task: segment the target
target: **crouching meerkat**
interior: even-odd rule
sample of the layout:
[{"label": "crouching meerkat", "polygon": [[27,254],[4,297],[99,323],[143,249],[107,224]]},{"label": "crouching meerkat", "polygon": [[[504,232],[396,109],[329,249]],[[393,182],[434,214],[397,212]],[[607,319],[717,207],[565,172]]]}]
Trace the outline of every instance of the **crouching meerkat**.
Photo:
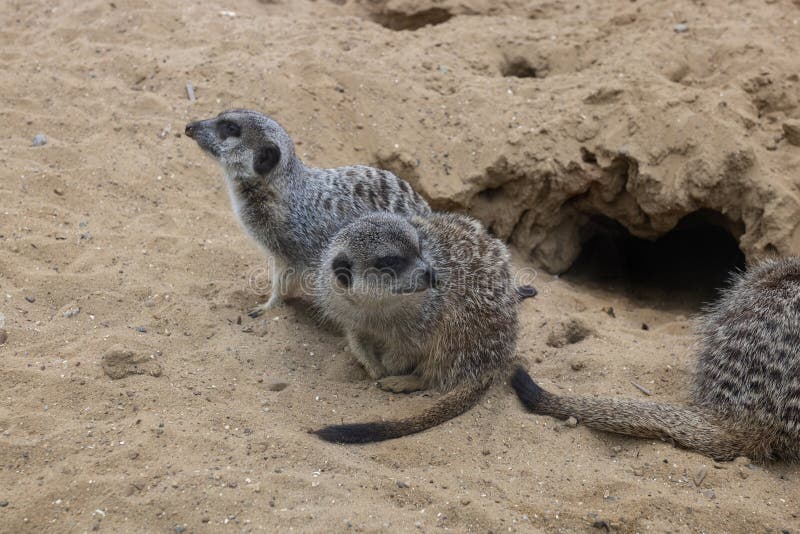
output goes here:
[{"label": "crouching meerkat", "polygon": [[241,225],[255,242],[272,258],[272,291],[268,301],[249,311],[254,318],[268,309],[282,304],[284,298],[296,296],[304,274],[312,272],[331,237],[342,227],[354,219],[369,212],[386,211],[404,215],[428,215],[431,211],[427,203],[408,183],[387,171],[364,166],[351,166],[328,169],[309,168],[297,157],[291,137],[275,120],[255,111],[238,109],[221,112],[217,117],[189,123],[184,132],[221,165],[233,210]]},{"label": "crouching meerkat", "polygon": [[740,455],[762,460],[774,458],[797,460],[800,456],[800,258],[767,261],[736,277],[732,284],[698,321],[699,338],[691,407],[682,407],[652,402],[556,395],[541,389],[523,369],[516,370],[511,383],[523,403],[531,412],[562,418],[574,417],[591,428],[639,437],[660,438],[719,460],[729,460]]},{"label": "crouching meerkat", "polygon": [[518,328],[517,310],[518,292],[512,282],[508,250],[502,242],[490,236],[479,222],[466,216],[437,213],[425,218],[413,217],[409,219],[386,213],[365,215],[344,228],[333,238],[322,260],[317,280],[316,303],[321,313],[344,330],[353,354],[382,389],[400,393],[432,388],[444,393],[431,408],[401,420],[329,426],[313,432],[324,440],[343,443],[363,443],[396,438],[431,428],[464,412],[476,404],[498,374],[507,376],[512,368]]}]

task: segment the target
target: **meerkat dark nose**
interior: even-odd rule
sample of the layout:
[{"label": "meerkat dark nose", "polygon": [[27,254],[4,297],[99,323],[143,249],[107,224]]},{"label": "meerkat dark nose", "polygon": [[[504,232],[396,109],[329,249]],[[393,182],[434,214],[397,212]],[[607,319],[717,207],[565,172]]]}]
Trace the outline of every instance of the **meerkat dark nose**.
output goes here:
[{"label": "meerkat dark nose", "polygon": [[196,130],[197,125],[196,121],[191,123],[187,124],[185,128],[185,135],[190,138],[194,138],[194,134]]}]

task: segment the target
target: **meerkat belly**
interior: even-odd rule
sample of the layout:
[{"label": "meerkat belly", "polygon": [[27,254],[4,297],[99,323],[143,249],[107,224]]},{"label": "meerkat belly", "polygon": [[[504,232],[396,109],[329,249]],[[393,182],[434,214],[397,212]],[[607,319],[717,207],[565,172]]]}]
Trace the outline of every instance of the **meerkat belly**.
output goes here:
[{"label": "meerkat belly", "polygon": [[399,329],[387,328],[387,324],[383,324],[378,328],[370,329],[362,334],[363,338],[371,339],[373,345],[376,349],[377,354],[388,375],[410,374],[426,356],[426,349],[416,339]]}]

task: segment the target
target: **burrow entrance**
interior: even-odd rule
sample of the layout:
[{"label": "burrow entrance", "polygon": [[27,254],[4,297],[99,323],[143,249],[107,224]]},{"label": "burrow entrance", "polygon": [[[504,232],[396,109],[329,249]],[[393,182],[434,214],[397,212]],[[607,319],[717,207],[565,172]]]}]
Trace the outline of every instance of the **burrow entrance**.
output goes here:
[{"label": "burrow entrance", "polygon": [[655,241],[638,238],[632,235],[619,223],[605,216],[593,216],[588,224],[582,228],[584,243],[580,255],[563,277],[572,282],[621,294],[650,306],[661,308],[697,309],[718,297],[720,289],[727,287],[731,274],[745,266],[745,257],[739,248],[737,239],[744,231],[743,225],[734,223],[720,213],[710,210],[701,210],[685,216],[675,228]]}]

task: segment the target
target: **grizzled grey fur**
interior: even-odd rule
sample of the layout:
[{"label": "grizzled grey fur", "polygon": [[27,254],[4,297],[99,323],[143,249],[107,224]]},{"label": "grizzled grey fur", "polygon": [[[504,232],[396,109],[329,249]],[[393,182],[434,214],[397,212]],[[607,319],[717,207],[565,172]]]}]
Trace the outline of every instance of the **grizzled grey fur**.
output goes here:
[{"label": "grizzled grey fur", "polygon": [[790,460],[800,460],[800,258],[765,261],[736,278],[732,285],[698,322],[699,338],[691,407],[682,407],[653,402],[554,395],[542,389],[521,369],[516,371],[512,383],[523,403],[533,412],[564,418],[573,416],[590,427],[611,432],[643,437],[661,438],[717,459],[731,459],[739,455],[762,459],[780,458]]},{"label": "grizzled grey fur", "polygon": [[386,211],[404,215],[428,215],[431,211],[425,200],[406,182],[387,171],[364,166],[350,166],[331,169],[321,169],[305,166],[297,156],[291,138],[276,121],[258,112],[247,110],[228,110],[214,118],[193,122],[186,126],[186,135],[194,139],[202,149],[216,159],[222,167],[233,211],[246,231],[272,258],[272,276],[273,290],[267,303],[251,310],[251,316],[260,315],[265,309],[282,304],[283,298],[296,295],[303,273],[312,272],[331,238],[341,228],[359,216],[376,211]]}]

